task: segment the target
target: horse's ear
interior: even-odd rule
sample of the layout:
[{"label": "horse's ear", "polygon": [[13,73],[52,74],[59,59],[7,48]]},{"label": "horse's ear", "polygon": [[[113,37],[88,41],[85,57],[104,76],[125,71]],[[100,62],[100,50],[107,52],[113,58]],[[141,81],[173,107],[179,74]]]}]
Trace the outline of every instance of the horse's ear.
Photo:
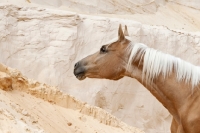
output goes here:
[{"label": "horse's ear", "polygon": [[124,35],[127,36],[129,36],[128,30],[126,24],[125,26]]},{"label": "horse's ear", "polygon": [[119,41],[123,41],[125,38],[122,28],[121,24],[119,25],[118,34],[118,39]]}]

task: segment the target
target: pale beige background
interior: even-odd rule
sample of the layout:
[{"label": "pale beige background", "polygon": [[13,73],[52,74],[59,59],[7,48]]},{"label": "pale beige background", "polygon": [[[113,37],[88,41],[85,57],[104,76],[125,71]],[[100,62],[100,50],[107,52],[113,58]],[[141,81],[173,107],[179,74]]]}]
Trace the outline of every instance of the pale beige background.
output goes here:
[{"label": "pale beige background", "polygon": [[0,53],[1,51],[0,61],[9,66],[19,69],[22,73],[28,77],[59,87],[61,90],[70,94],[81,100],[100,107],[110,112],[125,122],[133,126],[141,128],[147,133],[169,133],[169,128],[171,117],[167,110],[141,85],[135,79],[125,78],[119,81],[115,81],[92,79],[87,79],[83,81],[78,81],[73,74],[73,67],[75,62],[88,55],[98,50],[106,42],[117,36],[117,30],[119,23],[126,24],[128,27],[130,35],[136,42],[140,42],[152,47],[181,58],[197,65],[200,64],[200,56],[199,52],[200,48],[200,15],[199,6],[200,2],[196,0],[189,2],[181,0],[173,1],[157,0],[153,1],[147,0],[124,0],[123,2],[120,0],[98,0],[94,1],[80,0],[48,0],[48,2],[44,0],[30,0],[31,4],[27,1],[21,0],[14,1],[10,0],[2,0],[0,3]]}]

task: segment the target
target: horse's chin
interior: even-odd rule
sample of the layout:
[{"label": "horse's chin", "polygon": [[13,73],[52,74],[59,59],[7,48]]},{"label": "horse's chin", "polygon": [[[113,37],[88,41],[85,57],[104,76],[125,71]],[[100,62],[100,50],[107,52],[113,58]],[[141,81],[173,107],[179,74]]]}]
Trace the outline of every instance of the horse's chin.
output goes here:
[{"label": "horse's chin", "polygon": [[125,76],[119,76],[121,77],[114,78],[111,80],[119,80]]},{"label": "horse's chin", "polygon": [[86,77],[87,76],[81,75],[76,75],[76,78],[79,80],[84,80]]}]

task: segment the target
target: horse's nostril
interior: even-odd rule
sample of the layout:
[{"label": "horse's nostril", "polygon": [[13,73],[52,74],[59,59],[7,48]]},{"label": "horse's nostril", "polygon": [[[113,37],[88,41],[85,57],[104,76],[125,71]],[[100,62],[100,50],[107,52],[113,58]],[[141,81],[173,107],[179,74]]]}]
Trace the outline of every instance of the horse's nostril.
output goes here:
[{"label": "horse's nostril", "polygon": [[74,67],[75,68],[77,68],[79,63],[77,62]]}]

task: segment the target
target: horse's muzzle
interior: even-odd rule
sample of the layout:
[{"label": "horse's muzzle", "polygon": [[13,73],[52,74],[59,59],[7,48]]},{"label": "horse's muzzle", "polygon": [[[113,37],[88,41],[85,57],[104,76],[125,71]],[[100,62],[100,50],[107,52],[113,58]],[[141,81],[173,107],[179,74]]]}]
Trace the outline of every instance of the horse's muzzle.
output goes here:
[{"label": "horse's muzzle", "polygon": [[77,62],[74,67],[74,75],[75,75],[77,79],[82,80],[86,78],[85,75],[85,69],[83,65],[81,65],[81,62]]}]

